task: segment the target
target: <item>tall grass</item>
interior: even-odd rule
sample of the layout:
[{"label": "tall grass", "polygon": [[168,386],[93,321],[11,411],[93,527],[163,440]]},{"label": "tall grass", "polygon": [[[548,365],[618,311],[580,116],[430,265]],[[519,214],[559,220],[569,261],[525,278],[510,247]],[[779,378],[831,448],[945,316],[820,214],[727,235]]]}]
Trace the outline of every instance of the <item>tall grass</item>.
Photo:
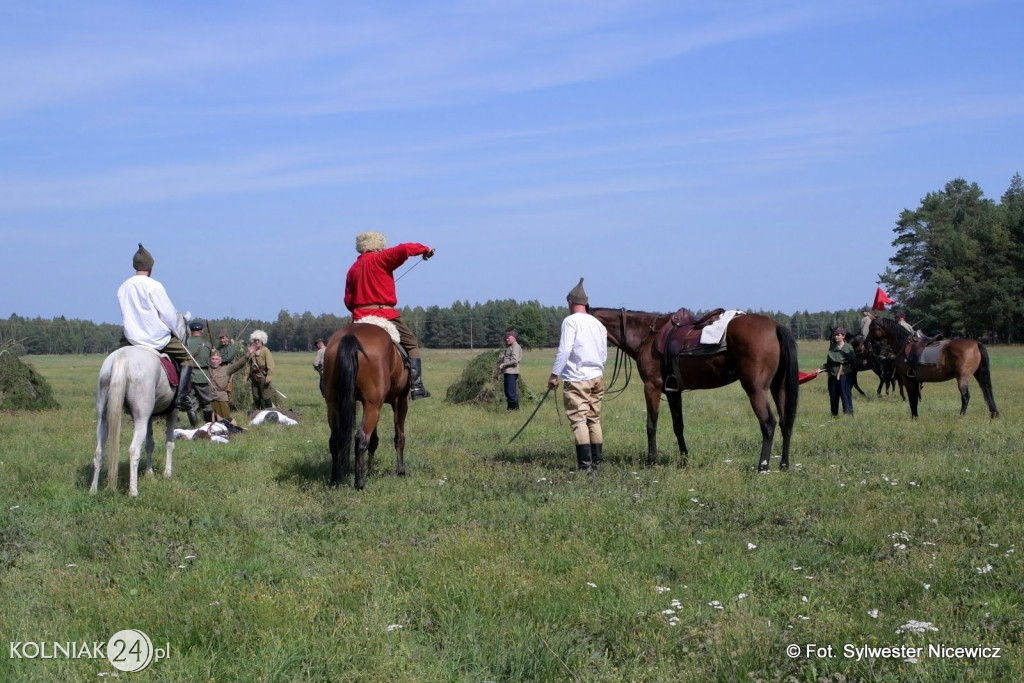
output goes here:
[{"label": "tall grass", "polygon": [[[863,374],[853,418],[831,420],[823,378],[803,385],[790,473],[755,474],[760,437],[745,395],[738,386],[684,395],[690,465],[680,469],[669,425],[660,428],[661,465],[647,470],[644,408],[637,377],[623,396],[605,403],[605,463],[597,476],[575,475],[571,431],[551,397],[515,443],[506,443],[532,412],[445,404],[440,398],[473,356],[471,352],[427,351],[424,377],[435,398],[413,402],[407,426],[407,477],[395,477],[390,412],[385,412],[376,466],[365,491],[328,489],[327,427],[310,354],[278,354],[277,384],[300,415],[300,426],[261,425],[225,444],[179,442],[173,478],[143,479],[135,501],[123,491],[87,494],[95,436],[94,391],[101,356],[31,358],[64,408],[54,413],[0,415],[0,631],[10,641],[105,641],[119,629],[138,628],[172,652],[141,675],[153,680],[484,681],[555,680],[1020,680],[1022,623],[1021,415],[1024,410],[1024,349],[994,348],[991,355],[1001,419],[989,420],[977,385],[965,419],[953,384],[927,385],[917,422],[898,397],[876,398],[871,374]],[[115,670],[106,660],[0,658],[0,680],[92,680]],[[916,660],[844,657],[843,646],[986,646],[1003,648],[999,659],[923,656]],[[522,367],[530,386],[544,386],[553,353],[528,351]],[[817,367],[826,354],[824,344],[801,344],[802,367]],[[914,619],[939,629],[916,633],[900,629]],[[806,655],[809,644],[832,649],[834,657]]]}]

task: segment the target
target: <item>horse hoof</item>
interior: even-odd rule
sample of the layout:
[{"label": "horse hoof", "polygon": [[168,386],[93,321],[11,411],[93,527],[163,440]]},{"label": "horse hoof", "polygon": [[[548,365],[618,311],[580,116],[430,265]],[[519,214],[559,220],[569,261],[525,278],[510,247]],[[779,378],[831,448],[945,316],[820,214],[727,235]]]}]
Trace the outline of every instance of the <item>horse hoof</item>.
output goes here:
[{"label": "horse hoof", "polygon": [[402,476],[406,475],[406,471],[405,467],[401,467],[397,469],[397,475]]}]

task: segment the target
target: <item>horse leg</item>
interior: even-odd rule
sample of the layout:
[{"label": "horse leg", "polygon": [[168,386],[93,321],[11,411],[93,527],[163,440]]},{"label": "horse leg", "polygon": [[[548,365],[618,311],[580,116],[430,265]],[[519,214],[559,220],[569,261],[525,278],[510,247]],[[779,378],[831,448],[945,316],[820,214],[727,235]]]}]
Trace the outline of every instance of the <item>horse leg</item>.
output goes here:
[{"label": "horse leg", "polygon": [[164,477],[171,477],[173,468],[173,455],[175,444],[174,432],[176,411],[172,411],[165,419],[165,460]]},{"label": "horse leg", "polygon": [[671,392],[666,394],[667,402],[670,410],[670,414],[672,421],[673,431],[680,449],[680,466],[686,466],[688,463],[688,450],[685,443],[684,432],[684,418],[682,408],[682,397],[681,392]]},{"label": "horse leg", "polygon": [[967,375],[966,376],[958,377],[957,382],[961,397],[961,407],[960,416],[964,416],[966,414],[970,398],[969,384]]},{"label": "horse leg", "polygon": [[405,437],[404,428],[409,402],[408,396],[404,395],[398,399],[396,404],[393,408],[394,420],[394,444],[396,452],[396,473],[401,476],[406,475],[406,470],[404,462],[404,449],[406,440]]},{"label": "horse leg", "polygon": [[104,449],[107,438],[108,426],[106,421],[105,410],[99,409],[97,410],[99,417],[97,427],[97,444],[93,459],[94,465],[94,469],[92,481],[90,489],[90,493],[94,494],[98,492],[98,484],[100,472],[104,456]]},{"label": "horse leg", "polygon": [[380,406],[367,403],[364,405],[362,425],[356,435],[355,442],[356,453],[355,460],[355,489],[360,490],[365,489],[367,470],[367,452],[372,436],[375,432],[380,413]]},{"label": "horse leg", "polygon": [[134,431],[132,440],[129,447],[129,495],[136,498],[139,494],[138,485],[138,468],[141,457],[141,451],[146,441],[148,435],[151,443],[152,437],[147,432],[147,420],[136,418],[134,422]]},{"label": "horse leg", "polygon": [[[645,402],[647,410],[646,431],[648,448],[647,463],[649,466],[657,463],[657,437],[658,415],[660,407],[660,397],[661,393],[660,388],[645,382],[644,387]],[[682,443],[679,447],[683,448]]]},{"label": "horse leg", "polygon": [[375,467],[375,454],[379,444],[378,430],[375,427],[370,436],[367,448],[367,472],[372,474],[376,472]]},{"label": "horse leg", "polygon": [[154,475],[153,460],[153,453],[155,446],[155,440],[153,432],[153,419],[151,416],[147,422],[145,443],[146,461],[146,465],[145,476],[152,478]]},{"label": "horse leg", "polygon": [[769,470],[770,460],[777,420],[770,410],[767,395],[764,389],[757,388],[744,382],[744,388],[747,392],[751,406],[759,423],[762,436],[762,444],[758,467],[758,472],[764,472]]},{"label": "horse leg", "polygon": [[920,384],[915,380],[905,380],[907,396],[910,406],[912,417],[914,419],[918,418],[918,404],[920,397]]}]

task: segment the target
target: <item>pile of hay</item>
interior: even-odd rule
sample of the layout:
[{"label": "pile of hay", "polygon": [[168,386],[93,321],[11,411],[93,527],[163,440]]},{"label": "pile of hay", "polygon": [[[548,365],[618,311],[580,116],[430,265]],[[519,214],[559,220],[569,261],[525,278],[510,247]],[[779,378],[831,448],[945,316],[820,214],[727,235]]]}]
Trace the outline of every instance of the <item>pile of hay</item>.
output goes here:
[{"label": "pile of hay", "polygon": [[[471,403],[505,407],[505,399],[503,385],[503,377],[496,371],[502,352],[499,348],[481,353],[470,361],[464,370],[461,378],[447,389],[445,401],[452,404]],[[536,399],[529,390],[520,374],[518,382],[520,401]]]},{"label": "pile of hay", "polygon": [[0,350],[0,410],[40,410],[59,409],[59,403],[54,399],[52,389],[47,381],[33,368],[19,358],[11,344],[5,344]]}]

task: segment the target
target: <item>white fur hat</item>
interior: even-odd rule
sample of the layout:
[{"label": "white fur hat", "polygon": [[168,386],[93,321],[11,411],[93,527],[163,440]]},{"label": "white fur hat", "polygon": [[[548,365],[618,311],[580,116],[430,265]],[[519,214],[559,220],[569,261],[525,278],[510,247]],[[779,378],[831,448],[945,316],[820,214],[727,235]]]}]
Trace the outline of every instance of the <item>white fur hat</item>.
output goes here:
[{"label": "white fur hat", "polygon": [[382,233],[375,231],[366,231],[356,235],[356,249],[359,254],[370,252],[381,251],[387,247],[386,237]]},{"label": "white fur hat", "polygon": [[257,340],[261,341],[265,345],[268,340],[268,336],[266,332],[262,330],[255,330],[250,334],[249,341],[251,342]]}]

